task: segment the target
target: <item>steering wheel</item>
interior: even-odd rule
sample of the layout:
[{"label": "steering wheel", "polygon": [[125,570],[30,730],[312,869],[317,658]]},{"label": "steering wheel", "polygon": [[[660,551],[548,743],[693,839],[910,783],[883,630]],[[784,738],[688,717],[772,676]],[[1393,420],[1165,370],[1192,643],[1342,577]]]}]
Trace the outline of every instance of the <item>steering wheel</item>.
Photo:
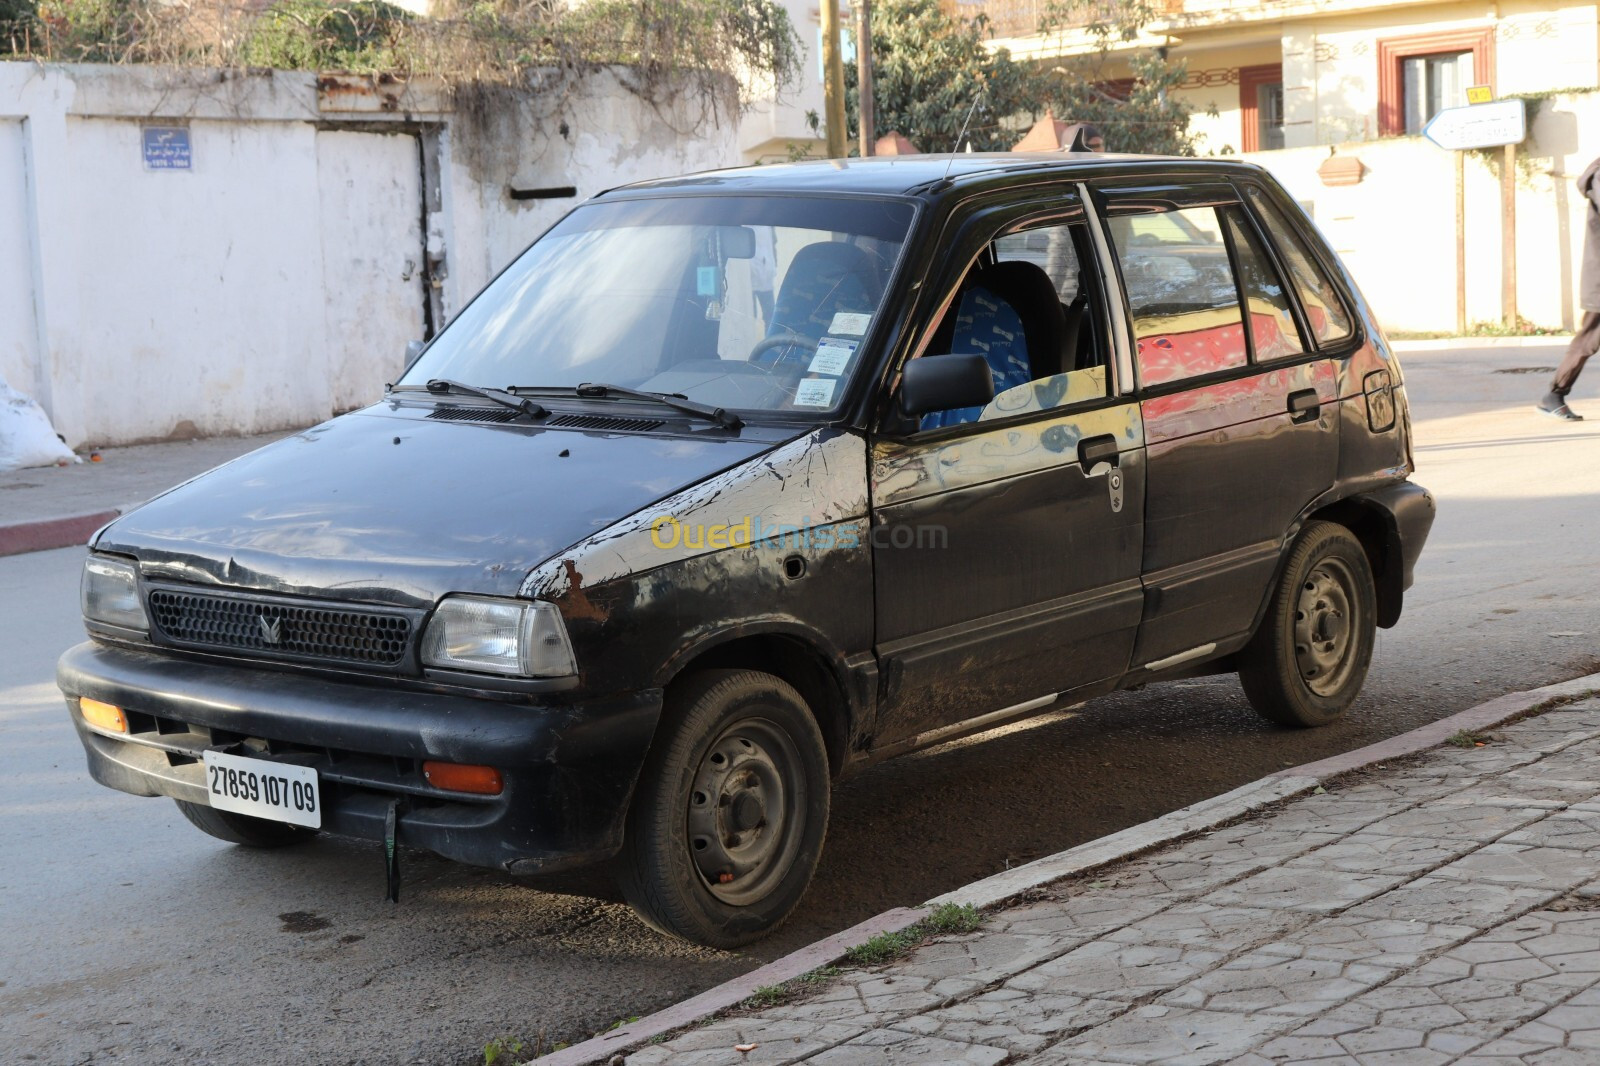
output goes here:
[{"label": "steering wheel", "polygon": [[[808,347],[814,350],[818,343],[817,339],[793,332],[786,332],[765,337],[753,346],[746,360],[753,365],[764,365],[756,362],[757,358],[771,350],[777,348],[797,346],[803,349]],[[780,360],[775,360],[767,369],[773,369]]]}]

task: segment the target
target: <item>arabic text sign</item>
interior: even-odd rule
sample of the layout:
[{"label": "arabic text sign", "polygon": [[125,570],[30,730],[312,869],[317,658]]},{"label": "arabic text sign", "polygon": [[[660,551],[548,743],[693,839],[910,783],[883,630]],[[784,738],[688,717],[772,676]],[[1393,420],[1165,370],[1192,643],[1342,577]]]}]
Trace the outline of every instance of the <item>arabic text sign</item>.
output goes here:
[{"label": "arabic text sign", "polygon": [[189,129],[185,127],[170,127],[144,126],[142,132],[144,166],[148,170],[192,170],[192,155]]},{"label": "arabic text sign", "polygon": [[1526,124],[1524,103],[1516,98],[1494,102],[1447,109],[1439,112],[1423,129],[1423,135],[1440,147],[1451,150],[1462,150],[1491,147],[1519,143],[1526,138]]}]

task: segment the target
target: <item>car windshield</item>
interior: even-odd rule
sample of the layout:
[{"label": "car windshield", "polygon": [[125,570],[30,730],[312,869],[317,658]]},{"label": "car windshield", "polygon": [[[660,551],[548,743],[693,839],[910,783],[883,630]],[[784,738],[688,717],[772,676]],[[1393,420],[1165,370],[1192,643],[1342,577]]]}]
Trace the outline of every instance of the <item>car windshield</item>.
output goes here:
[{"label": "car windshield", "polygon": [[414,387],[438,377],[476,386],[565,389],[592,382],[685,397],[696,402],[740,410],[819,414],[836,407],[861,360],[858,351],[878,310],[913,217],[911,204],[869,199],[728,196],[604,201],[577,208],[522,255],[454,320],[399,382]]}]

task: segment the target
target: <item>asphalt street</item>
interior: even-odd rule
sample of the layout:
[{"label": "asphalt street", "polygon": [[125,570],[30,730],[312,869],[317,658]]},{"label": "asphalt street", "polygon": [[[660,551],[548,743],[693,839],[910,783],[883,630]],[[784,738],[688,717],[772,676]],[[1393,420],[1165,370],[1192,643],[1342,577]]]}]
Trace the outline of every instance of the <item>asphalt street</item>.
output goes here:
[{"label": "asphalt street", "polygon": [[297,850],[265,853],[227,846],[193,830],[170,802],[126,796],[92,784],[52,680],[55,656],[81,638],[76,589],[81,552],[73,549],[0,559],[0,885],[5,934],[0,944],[0,1024],[7,1061],[58,1063],[475,1063],[495,1036],[567,1041],[665,1005],[891,906],[913,904],[1018,862],[1058,851],[1245,783],[1267,772],[1372,742],[1490,698],[1596,669],[1600,606],[1593,594],[1600,543],[1593,530],[1600,488],[1600,403],[1596,381],[1581,384],[1572,404],[1595,421],[1564,425],[1532,411],[1560,346],[1418,352],[1405,360],[1417,439],[1418,481],[1435,491],[1441,511],[1400,626],[1383,633],[1363,698],[1339,725],[1311,732],[1277,730],[1255,717],[1232,677],[1179,682],[1120,695],[880,766],[840,786],[822,869],[796,919],[777,936],[742,954],[697,950],[650,933],[611,897],[599,876],[537,886],[410,855],[403,903],[387,905],[377,848],[320,839]]}]

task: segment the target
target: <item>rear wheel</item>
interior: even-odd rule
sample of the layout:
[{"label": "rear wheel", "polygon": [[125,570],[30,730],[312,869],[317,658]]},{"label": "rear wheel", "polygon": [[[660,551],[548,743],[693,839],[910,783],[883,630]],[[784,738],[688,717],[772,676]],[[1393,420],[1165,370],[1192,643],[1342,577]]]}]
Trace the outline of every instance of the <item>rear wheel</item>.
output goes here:
[{"label": "rear wheel", "polygon": [[317,831],[309,828],[220,810],[207,805],[175,800],[185,818],[208,835],[230,843],[253,847],[267,848],[280,847],[303,842],[317,835]]},{"label": "rear wheel", "polygon": [[1369,667],[1375,640],[1376,595],[1370,566],[1362,546],[1344,526],[1318,520],[1307,525],[1294,545],[1260,628],[1241,656],[1240,678],[1250,703],[1262,716],[1278,724],[1303,727],[1325,725],[1340,717],[1358,695]]},{"label": "rear wheel", "polygon": [[629,816],[618,878],[626,899],[647,923],[668,935],[719,948],[734,948],[769,933],[791,914],[807,888],[821,852],[828,817],[830,776],[822,735],[807,705],[793,688],[775,676],[748,670],[709,670],[686,677],[669,692],[662,725],[642,773]]}]

